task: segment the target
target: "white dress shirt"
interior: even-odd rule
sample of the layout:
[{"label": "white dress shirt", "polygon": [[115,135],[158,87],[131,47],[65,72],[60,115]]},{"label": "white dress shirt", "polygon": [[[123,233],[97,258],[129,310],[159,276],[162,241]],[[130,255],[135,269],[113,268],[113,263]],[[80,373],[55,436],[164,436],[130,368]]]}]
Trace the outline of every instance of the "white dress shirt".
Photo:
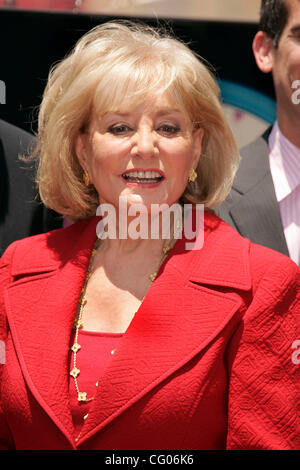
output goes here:
[{"label": "white dress shirt", "polygon": [[276,120],[269,138],[269,145],[270,151],[269,156],[270,168],[273,180],[277,200],[279,204],[284,233],[291,259],[300,266],[300,149],[293,144],[282,134]]}]

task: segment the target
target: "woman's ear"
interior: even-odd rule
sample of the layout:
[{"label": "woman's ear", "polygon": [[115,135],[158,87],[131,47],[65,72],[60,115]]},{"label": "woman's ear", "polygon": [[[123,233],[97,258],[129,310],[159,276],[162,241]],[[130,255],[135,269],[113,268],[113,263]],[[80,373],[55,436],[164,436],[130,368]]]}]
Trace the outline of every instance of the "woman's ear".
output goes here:
[{"label": "woman's ear", "polygon": [[264,73],[268,73],[272,71],[273,67],[273,63],[274,45],[272,40],[266,33],[262,31],[258,31],[255,36],[253,42],[252,46],[253,52],[258,68]]}]

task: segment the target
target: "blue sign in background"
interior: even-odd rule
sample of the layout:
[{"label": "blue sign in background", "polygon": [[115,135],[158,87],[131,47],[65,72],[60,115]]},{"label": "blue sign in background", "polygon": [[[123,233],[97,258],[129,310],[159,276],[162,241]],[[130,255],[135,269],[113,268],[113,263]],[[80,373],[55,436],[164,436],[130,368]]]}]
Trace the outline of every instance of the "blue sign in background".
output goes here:
[{"label": "blue sign in background", "polygon": [[259,91],[241,84],[224,80],[220,80],[219,84],[221,91],[221,97],[223,102],[232,106],[240,109],[258,117],[269,124],[273,124],[276,118],[276,103],[274,99]]}]

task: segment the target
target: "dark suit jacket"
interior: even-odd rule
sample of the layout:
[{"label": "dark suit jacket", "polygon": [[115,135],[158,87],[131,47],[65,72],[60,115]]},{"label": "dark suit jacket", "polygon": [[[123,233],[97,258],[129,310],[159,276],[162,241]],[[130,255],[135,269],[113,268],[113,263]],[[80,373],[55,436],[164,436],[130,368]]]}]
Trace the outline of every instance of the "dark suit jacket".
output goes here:
[{"label": "dark suit jacket", "polygon": [[[266,248],[251,243],[211,213],[206,213],[203,249],[186,251],[186,239],[179,239],[161,267],[156,278],[101,376],[94,400],[90,402],[88,414],[77,442],[72,421],[68,383],[72,360],[69,356],[71,329],[96,235],[97,217],[76,223],[66,228],[24,239],[11,244],[0,261],[0,339],[6,346],[6,364],[0,364],[0,449],[124,449],[300,449],[299,424],[296,411],[299,397],[297,387],[300,370],[291,359],[293,352],[291,345],[299,337],[300,303],[300,270],[289,258]],[[79,375],[79,387],[84,374]]]},{"label": "dark suit jacket", "polygon": [[289,256],[288,248],[285,240],[279,207],[276,197],[272,178],[269,165],[269,153],[268,138],[272,129],[270,127],[262,136],[241,151],[242,160],[238,171],[230,194],[224,203],[215,210],[218,216],[224,220],[237,230],[241,235],[250,239],[251,241],[273,249]]},{"label": "dark suit jacket", "polygon": [[15,240],[57,228],[62,225],[62,220],[52,211],[46,209],[37,199],[37,192],[34,182],[34,172],[33,165],[29,166],[27,163],[20,161],[19,156],[27,153],[34,143],[34,137],[30,134],[0,119],[0,256],[9,244]]}]

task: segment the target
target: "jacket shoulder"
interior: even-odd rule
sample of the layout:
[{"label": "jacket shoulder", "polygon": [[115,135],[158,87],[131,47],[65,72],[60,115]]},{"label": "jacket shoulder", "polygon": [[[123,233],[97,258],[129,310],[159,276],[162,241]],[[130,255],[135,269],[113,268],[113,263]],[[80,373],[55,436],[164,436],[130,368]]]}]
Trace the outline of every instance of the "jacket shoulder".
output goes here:
[{"label": "jacket shoulder", "polygon": [[268,247],[253,242],[248,238],[243,236],[239,233],[232,226],[222,219],[221,218],[220,227],[222,230],[222,238],[226,233],[228,247],[237,246],[239,250],[244,245],[248,246],[249,258],[249,264],[251,271],[254,273],[254,277],[258,277],[270,269],[272,270],[276,266],[282,266],[286,270],[292,273],[300,274],[300,270],[296,263],[287,256],[278,251],[272,249]]},{"label": "jacket shoulder", "polygon": [[15,149],[17,152],[26,153],[31,151],[36,141],[36,139],[34,135],[14,125],[0,119],[0,139],[3,144],[4,150],[10,150]]},{"label": "jacket shoulder", "polygon": [[16,241],[9,245],[0,259],[0,269],[9,266],[16,273],[24,269],[27,272],[33,272],[37,269],[48,269],[56,267],[62,260],[63,255],[74,245],[74,240],[76,241],[89,223],[90,219],[85,219],[64,228],[57,229],[44,233],[24,238]]},{"label": "jacket shoulder", "polygon": [[271,131],[270,127],[265,133],[249,144],[240,150],[241,161],[234,180],[230,194],[227,198],[217,209],[221,213],[224,208],[225,212],[235,200],[235,196],[246,192],[261,180],[269,170],[269,163],[268,154],[269,156],[268,138]]},{"label": "jacket shoulder", "polygon": [[243,161],[243,159],[251,158],[254,154],[268,151],[268,141],[270,134],[272,130],[272,127],[269,127],[265,132],[253,141],[241,148],[240,153]]},{"label": "jacket shoulder", "polygon": [[0,258],[0,340],[5,340],[7,333],[7,322],[5,313],[4,298],[4,294],[7,287],[16,280],[16,276],[24,274],[30,274],[38,272],[50,271],[55,269],[71,254],[67,251],[73,248],[74,240],[78,240],[88,224],[89,218],[65,228],[53,230],[53,231],[25,238],[11,243]]},{"label": "jacket shoulder", "polygon": [[258,269],[262,263],[264,267],[261,269],[267,269],[271,266],[274,266],[275,264],[284,265],[288,266],[292,271],[300,272],[300,270],[296,263],[290,259],[287,255],[281,253],[281,252],[277,251],[265,246],[250,242],[250,262]]},{"label": "jacket shoulder", "polygon": [[300,270],[296,263],[287,256],[270,248],[253,243],[250,244],[249,261],[254,293],[259,285],[263,280],[264,285],[268,287],[268,293],[272,292],[275,297],[280,294],[281,296],[288,291],[292,290],[295,293],[300,291]]},{"label": "jacket shoulder", "polygon": [[209,253],[217,254],[215,261],[224,269],[225,259],[228,263],[227,270],[231,277],[236,276],[241,277],[242,273],[249,272],[249,284],[254,291],[262,279],[271,285],[274,284],[274,288],[279,288],[282,282],[293,282],[296,278],[300,289],[299,279],[300,269],[288,256],[265,246],[254,243],[248,238],[241,235],[231,226],[225,221],[215,216],[214,220],[218,220],[218,224],[214,226],[213,234],[206,242]]}]

